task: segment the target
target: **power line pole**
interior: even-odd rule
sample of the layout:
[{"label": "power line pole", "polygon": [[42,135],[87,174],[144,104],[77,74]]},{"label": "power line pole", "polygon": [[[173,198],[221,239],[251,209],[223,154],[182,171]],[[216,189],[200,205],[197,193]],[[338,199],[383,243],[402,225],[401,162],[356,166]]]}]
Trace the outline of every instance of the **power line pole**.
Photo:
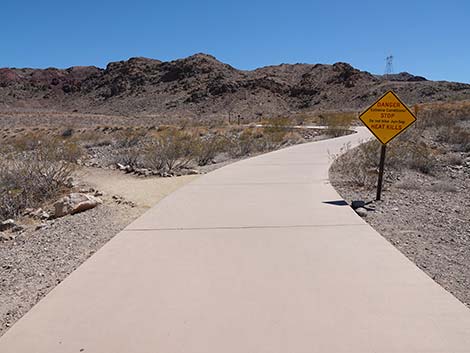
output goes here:
[{"label": "power line pole", "polygon": [[389,75],[394,73],[393,66],[393,59],[394,59],[393,55],[389,55],[391,56],[387,56],[386,59],[385,75]]}]

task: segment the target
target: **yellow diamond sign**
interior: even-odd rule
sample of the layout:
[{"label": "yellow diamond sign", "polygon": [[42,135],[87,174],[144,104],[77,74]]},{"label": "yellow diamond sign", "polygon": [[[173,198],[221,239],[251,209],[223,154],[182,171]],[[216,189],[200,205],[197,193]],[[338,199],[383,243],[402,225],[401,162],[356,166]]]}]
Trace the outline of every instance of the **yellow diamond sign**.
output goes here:
[{"label": "yellow diamond sign", "polygon": [[394,92],[388,91],[360,115],[359,118],[381,143],[385,145],[415,122],[416,118],[410,110],[398,97]]}]

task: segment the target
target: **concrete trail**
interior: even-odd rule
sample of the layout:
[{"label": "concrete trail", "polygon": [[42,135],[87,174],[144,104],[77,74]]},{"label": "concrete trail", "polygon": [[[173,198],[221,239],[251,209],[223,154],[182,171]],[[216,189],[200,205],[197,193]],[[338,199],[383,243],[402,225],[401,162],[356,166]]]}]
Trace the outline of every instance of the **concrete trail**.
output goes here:
[{"label": "concrete trail", "polygon": [[349,208],[327,202],[341,199],[328,182],[329,153],[337,153],[346,142],[354,144],[369,136],[364,128],[357,134],[330,140],[296,146],[232,164],[198,179],[170,195],[119,234],[49,294],[0,339],[0,353],[289,353],[470,353],[470,311],[409,261]]}]

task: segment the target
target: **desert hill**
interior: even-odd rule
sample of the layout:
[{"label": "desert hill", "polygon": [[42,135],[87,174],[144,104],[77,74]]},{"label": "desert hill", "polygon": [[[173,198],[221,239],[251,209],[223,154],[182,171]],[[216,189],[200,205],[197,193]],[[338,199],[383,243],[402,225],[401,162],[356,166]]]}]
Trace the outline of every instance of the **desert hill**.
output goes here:
[{"label": "desert hill", "polygon": [[331,65],[315,64],[285,64],[265,67],[250,71],[239,70],[219,61],[211,55],[197,54],[187,58],[166,62],[145,58],[132,58],[128,60],[110,63],[105,69],[89,66],[60,69],[26,69],[6,68],[0,69],[0,111],[37,110],[47,110],[105,114],[145,116],[156,115],[194,117],[212,117],[231,114],[252,118],[306,111],[331,110],[355,110],[364,108],[388,89],[394,89],[409,106],[416,103],[445,100],[470,99],[470,85],[443,81],[429,81],[424,78],[406,73],[384,76],[373,75],[356,69],[344,62]]}]

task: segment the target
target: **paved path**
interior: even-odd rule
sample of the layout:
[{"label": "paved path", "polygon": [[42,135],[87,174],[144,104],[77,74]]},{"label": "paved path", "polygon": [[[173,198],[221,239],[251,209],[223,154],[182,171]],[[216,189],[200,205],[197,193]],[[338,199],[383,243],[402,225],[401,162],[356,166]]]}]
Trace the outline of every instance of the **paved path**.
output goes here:
[{"label": "paved path", "polygon": [[470,353],[470,311],[416,267],[366,224],[348,207],[327,203],[340,198],[327,182],[328,152],[334,153],[348,141],[354,143],[368,134],[363,129],[357,135],[297,146],[240,162],[218,170],[183,187],[165,199],[117,236],[55,289],[0,339],[1,353],[340,353]]}]

